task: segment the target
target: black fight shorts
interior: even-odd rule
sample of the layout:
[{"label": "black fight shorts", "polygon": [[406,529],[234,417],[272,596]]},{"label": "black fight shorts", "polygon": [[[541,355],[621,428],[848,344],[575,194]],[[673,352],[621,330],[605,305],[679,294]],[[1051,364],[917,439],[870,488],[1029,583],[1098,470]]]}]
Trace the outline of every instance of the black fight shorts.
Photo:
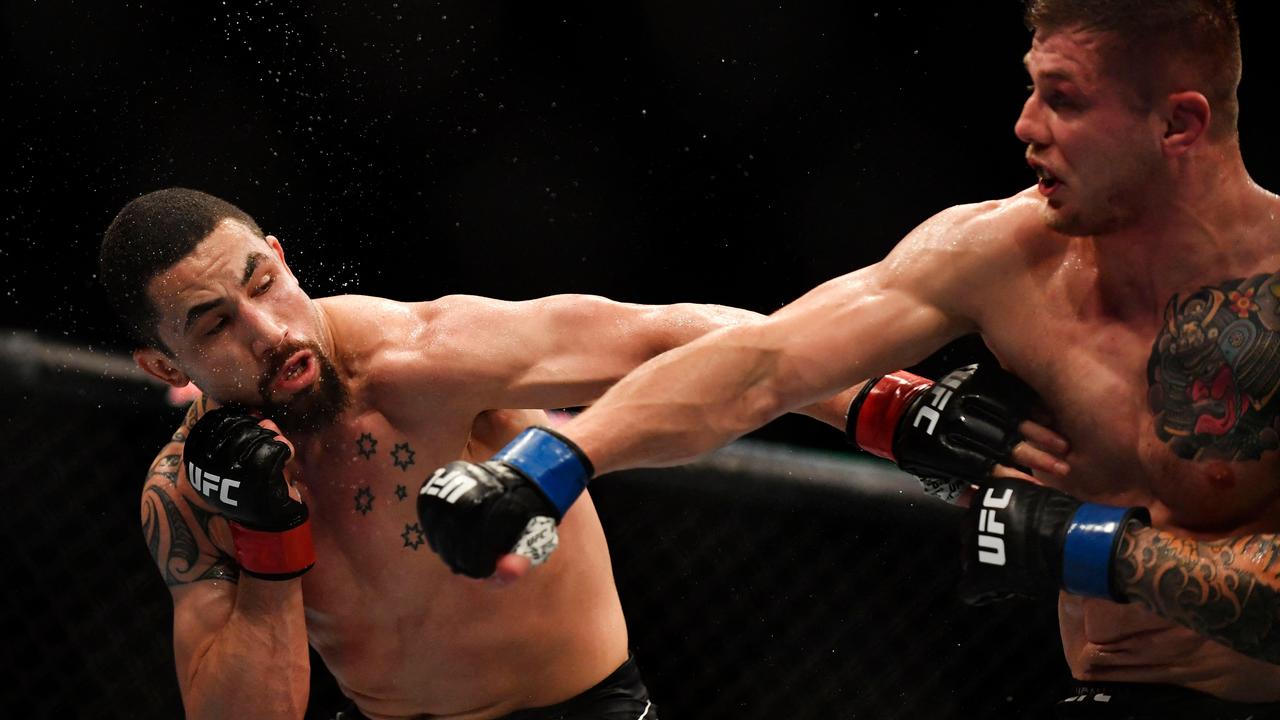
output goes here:
[{"label": "black fight shorts", "polygon": [[[629,659],[598,684],[577,696],[561,703],[547,707],[524,709],[506,716],[501,720],[658,720],[657,707],[650,700],[634,658]],[[336,715],[334,720],[363,720],[364,718],[353,705]]]},{"label": "black fight shorts", "polygon": [[1081,683],[1074,686],[1068,696],[1058,702],[1055,708],[1055,717],[1059,720],[1280,720],[1280,703],[1253,704],[1229,702],[1204,693],[1173,685],[1125,683]]}]

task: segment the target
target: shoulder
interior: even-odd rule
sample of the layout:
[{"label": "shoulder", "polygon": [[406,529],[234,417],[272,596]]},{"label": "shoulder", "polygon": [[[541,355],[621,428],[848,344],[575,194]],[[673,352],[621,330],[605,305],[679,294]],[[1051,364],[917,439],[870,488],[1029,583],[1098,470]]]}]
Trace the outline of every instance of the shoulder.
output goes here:
[{"label": "shoulder", "polygon": [[408,305],[415,321],[411,332],[404,336],[406,346],[417,350],[434,347],[451,357],[466,358],[471,355],[492,356],[493,344],[544,334],[565,327],[578,327],[590,321],[606,321],[626,315],[637,307],[595,295],[559,294],[526,300],[510,301],[471,295],[449,295],[435,300]]},{"label": "shoulder", "polygon": [[1040,215],[1040,201],[1025,191],[1011,197],[949,207],[926,220],[905,237],[889,257],[933,252],[947,258],[981,257],[987,260],[1006,255],[1016,255],[1045,237],[1047,233]]},{"label": "shoulder", "polygon": [[1040,213],[1042,200],[1027,190],[1012,197],[950,207],[925,220],[904,238],[879,265],[882,277],[949,294],[962,287],[971,295],[977,288],[998,286],[1004,278],[1014,278],[1044,261],[1046,254],[1053,254],[1061,244],[1053,242]]}]

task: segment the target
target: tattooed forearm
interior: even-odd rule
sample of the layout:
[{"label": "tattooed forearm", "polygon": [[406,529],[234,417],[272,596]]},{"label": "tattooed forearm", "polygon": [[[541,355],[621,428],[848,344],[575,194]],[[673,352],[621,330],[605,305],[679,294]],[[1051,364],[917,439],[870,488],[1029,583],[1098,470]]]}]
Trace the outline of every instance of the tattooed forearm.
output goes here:
[{"label": "tattooed forearm", "polygon": [[239,571],[231,558],[208,542],[208,519],[195,514],[205,544],[210,546],[211,552],[201,553],[201,543],[188,518],[165,492],[154,486],[148,486],[144,492],[142,507],[142,526],[147,545],[167,585],[171,586],[208,579],[237,580]]},{"label": "tattooed forearm", "polygon": [[1209,542],[1181,538],[1149,528],[1130,527],[1123,536],[1116,568],[1116,579],[1130,599],[1141,603],[1163,616],[1217,640],[1240,652],[1280,665],[1280,535],[1260,534]]}]

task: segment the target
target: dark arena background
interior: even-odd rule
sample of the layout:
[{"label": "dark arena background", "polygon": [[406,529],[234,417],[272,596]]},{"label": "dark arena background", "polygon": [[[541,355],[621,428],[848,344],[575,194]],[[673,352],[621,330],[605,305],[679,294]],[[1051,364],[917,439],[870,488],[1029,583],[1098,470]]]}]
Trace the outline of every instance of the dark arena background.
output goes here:
[{"label": "dark arena background", "polygon": [[[1019,3],[461,2],[115,2],[7,0],[3,7],[3,198],[0,251],[0,492],[3,594],[0,715],[38,718],[180,718],[171,649],[171,603],[141,539],[137,501],[146,466],[182,415],[154,386],[138,381],[95,275],[100,234],[125,201],[173,184],[206,190],[238,204],[281,239],[295,271],[313,296],[354,292],[414,301],[459,292],[517,300],[562,292],[594,293],[640,303],[712,302],[771,312],[822,281],[877,260],[914,225],[948,205],[1010,195],[1034,182],[1012,130],[1028,83],[1020,61],[1029,43]],[[1035,716],[1067,680],[1052,606],[1025,604],[969,609],[955,601],[957,510],[919,496],[911,480],[846,448],[837,432],[804,419],[784,419],[693,467],[625,474],[594,485],[637,655],[664,718],[1014,718]],[[1280,78],[1280,54],[1269,42],[1271,18],[1256,1],[1241,8],[1245,60],[1241,128],[1246,162],[1259,184],[1280,187],[1280,147],[1272,141],[1271,89]],[[310,718],[331,718],[341,698],[315,658]],[[927,360],[921,372],[934,375],[985,353],[972,337]]]}]

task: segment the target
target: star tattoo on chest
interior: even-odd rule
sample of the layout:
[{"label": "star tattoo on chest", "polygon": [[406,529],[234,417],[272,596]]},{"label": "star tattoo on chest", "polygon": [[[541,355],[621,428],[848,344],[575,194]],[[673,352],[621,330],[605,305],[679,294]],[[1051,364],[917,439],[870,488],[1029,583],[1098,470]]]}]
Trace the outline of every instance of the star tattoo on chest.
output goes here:
[{"label": "star tattoo on chest", "polygon": [[369,433],[362,433],[355,442],[357,446],[357,451],[360,456],[367,460],[372,458],[375,453],[377,445],[377,440]]},{"label": "star tattoo on chest", "polygon": [[1264,452],[1280,448],[1276,394],[1280,386],[1280,272],[1230,280],[1215,287],[1206,286],[1185,297],[1176,294],[1169,301],[1148,362],[1148,405],[1155,418],[1155,434],[1183,459],[1258,460]]},{"label": "star tattoo on chest", "polygon": [[374,497],[369,486],[365,486],[358,489],[354,497],[355,503],[355,510],[363,515],[371,511],[373,503]]},{"label": "star tattoo on chest", "polygon": [[394,492],[397,497],[401,502],[407,498],[407,489],[405,485],[397,484],[395,491]]},{"label": "star tattoo on chest", "polygon": [[425,536],[420,524],[415,522],[415,523],[405,525],[405,529],[401,536],[404,542],[404,547],[412,549],[416,551],[421,545],[425,543]]},{"label": "star tattoo on chest", "polygon": [[408,470],[409,466],[413,465],[415,452],[410,447],[408,443],[397,443],[391,453],[394,465],[404,471]]}]

